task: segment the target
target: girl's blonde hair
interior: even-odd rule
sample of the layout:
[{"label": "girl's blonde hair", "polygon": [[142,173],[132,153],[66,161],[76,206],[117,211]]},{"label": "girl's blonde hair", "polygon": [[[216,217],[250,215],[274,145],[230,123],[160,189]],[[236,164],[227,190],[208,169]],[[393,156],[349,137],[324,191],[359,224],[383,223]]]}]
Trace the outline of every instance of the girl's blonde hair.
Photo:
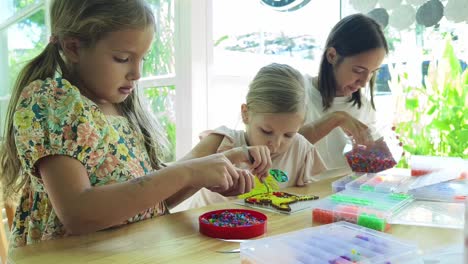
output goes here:
[{"label": "girl's blonde hair", "polygon": [[[19,191],[28,179],[20,174],[21,165],[19,160],[14,138],[13,117],[20,95],[25,87],[34,80],[52,78],[58,73],[66,79],[72,80],[72,70],[63,58],[60,41],[70,37],[78,39],[83,46],[92,47],[109,33],[129,29],[141,29],[149,26],[155,28],[155,19],[151,9],[144,0],[54,0],[51,7],[51,41],[39,55],[31,60],[20,72],[13,89],[8,109],[4,134],[5,140],[0,152],[0,171],[6,197]],[[167,139],[162,135],[162,131],[157,123],[142,106],[137,92],[135,90],[126,100],[117,106],[120,111],[129,121],[135,130],[143,134],[145,147],[149,155],[152,167],[156,169],[160,169],[163,150]]]},{"label": "girl's blonde hair", "polygon": [[261,68],[250,84],[248,93],[246,97],[246,102],[248,110],[255,113],[288,113],[305,112],[306,104],[306,95],[304,85],[304,79],[302,75],[299,71],[288,65],[284,64],[273,63]]}]

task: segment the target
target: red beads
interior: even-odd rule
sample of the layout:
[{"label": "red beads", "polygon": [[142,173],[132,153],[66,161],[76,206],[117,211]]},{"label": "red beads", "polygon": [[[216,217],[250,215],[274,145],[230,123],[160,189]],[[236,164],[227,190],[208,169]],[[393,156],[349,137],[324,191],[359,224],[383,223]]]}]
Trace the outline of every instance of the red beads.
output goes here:
[{"label": "red beads", "polygon": [[313,217],[313,221],[325,224],[333,223],[334,222],[334,218],[333,213],[332,211],[315,208],[312,212]]}]

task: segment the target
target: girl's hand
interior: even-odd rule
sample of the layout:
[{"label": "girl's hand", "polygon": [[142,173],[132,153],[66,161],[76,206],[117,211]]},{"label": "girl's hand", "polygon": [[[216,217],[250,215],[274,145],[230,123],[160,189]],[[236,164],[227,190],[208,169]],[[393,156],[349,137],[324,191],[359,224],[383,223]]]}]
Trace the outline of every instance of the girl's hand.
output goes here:
[{"label": "girl's hand", "polygon": [[339,124],[345,133],[353,139],[353,144],[368,146],[373,145],[373,140],[371,135],[371,131],[369,130],[368,126],[358,120],[347,113],[342,111],[333,113],[339,120]]},{"label": "girl's hand", "polygon": [[265,146],[244,146],[240,147],[234,148],[223,153],[229,158],[229,160],[236,164],[246,163],[250,165],[250,171],[255,175],[261,180],[267,176],[272,165],[269,147]]},{"label": "girl's hand", "polygon": [[238,196],[236,195],[247,193],[251,191],[254,186],[255,181],[254,180],[254,175],[248,170],[236,169],[239,175],[240,176],[238,181],[233,183],[235,184],[229,190],[223,191],[218,191],[215,187],[210,190],[218,192],[224,196]]},{"label": "girl's hand", "polygon": [[184,162],[184,166],[189,169],[190,175],[189,183],[193,187],[198,189],[203,187],[220,192],[225,191],[232,190],[234,185],[239,186],[240,176],[238,171],[230,161],[222,154],[214,154],[202,158],[192,159]]},{"label": "girl's hand", "polygon": [[244,151],[247,157],[249,156],[247,161],[251,164],[251,172],[258,177],[261,181],[268,176],[270,170],[272,165],[269,147],[265,146],[249,146],[251,147],[246,147],[247,151]]}]

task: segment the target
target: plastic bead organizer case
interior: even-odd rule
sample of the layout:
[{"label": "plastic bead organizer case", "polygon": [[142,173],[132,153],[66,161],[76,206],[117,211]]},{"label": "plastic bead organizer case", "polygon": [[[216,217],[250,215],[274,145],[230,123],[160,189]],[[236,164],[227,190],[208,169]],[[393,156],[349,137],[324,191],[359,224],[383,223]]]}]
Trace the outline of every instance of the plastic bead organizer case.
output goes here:
[{"label": "plastic bead organizer case", "polygon": [[242,243],[240,247],[241,257],[241,263],[245,264],[288,263],[313,263],[336,264],[359,263],[370,263],[374,264],[379,263],[385,264],[398,263],[403,260],[407,260],[417,255],[417,246],[413,243],[397,239],[387,234],[379,232],[345,222],[339,222],[331,224],[309,228],[293,232]]}]

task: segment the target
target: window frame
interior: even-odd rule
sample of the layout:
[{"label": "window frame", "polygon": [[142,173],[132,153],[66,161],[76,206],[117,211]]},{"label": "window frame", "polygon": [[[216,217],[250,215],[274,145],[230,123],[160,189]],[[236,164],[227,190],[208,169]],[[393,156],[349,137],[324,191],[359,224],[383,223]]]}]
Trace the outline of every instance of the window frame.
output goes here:
[{"label": "window frame", "polygon": [[[198,133],[206,128],[207,118],[206,98],[208,78],[207,70],[208,46],[210,35],[208,27],[210,20],[207,15],[210,11],[211,1],[201,0],[194,4],[190,1],[178,1],[174,0],[175,10],[174,18],[175,28],[175,74],[151,76],[140,79],[138,83],[140,89],[174,85],[176,89],[175,109],[176,121],[176,158],[179,158],[188,152],[198,141]],[[51,30],[50,21],[50,12],[51,0],[42,0],[22,10],[0,23],[0,50],[5,51],[0,53],[0,60],[6,62],[6,65],[0,65],[0,76],[4,74],[8,75],[8,51],[6,29],[39,10],[44,8],[47,34],[50,35]],[[0,104],[7,105],[9,98],[9,91],[11,84],[3,82],[0,89]],[[3,119],[6,113],[0,113]],[[197,32],[196,36],[191,32]]]},{"label": "window frame", "polygon": [[10,98],[9,90],[11,86],[14,82],[14,80],[9,80],[8,49],[8,28],[42,9],[44,9],[46,27],[47,35],[50,35],[50,28],[49,9],[52,0],[42,0],[37,3],[35,3],[26,8],[23,9],[9,17],[4,20],[0,20],[0,81],[1,79],[0,86],[0,138],[2,138],[4,129],[3,128],[5,122],[7,110],[8,103]]}]

